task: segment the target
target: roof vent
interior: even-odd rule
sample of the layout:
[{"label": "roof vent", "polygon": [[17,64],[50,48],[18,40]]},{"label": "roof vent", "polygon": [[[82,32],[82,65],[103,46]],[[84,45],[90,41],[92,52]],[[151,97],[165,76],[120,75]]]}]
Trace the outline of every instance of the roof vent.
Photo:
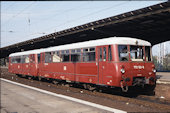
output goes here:
[{"label": "roof vent", "polygon": [[136,40],[135,44],[136,42],[136,45],[138,45],[138,41]]}]

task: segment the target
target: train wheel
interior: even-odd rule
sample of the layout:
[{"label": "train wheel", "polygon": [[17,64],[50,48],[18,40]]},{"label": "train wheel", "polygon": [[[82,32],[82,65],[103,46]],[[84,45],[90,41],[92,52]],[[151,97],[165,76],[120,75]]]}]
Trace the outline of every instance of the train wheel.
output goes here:
[{"label": "train wheel", "polygon": [[19,77],[22,77],[22,75],[20,74],[15,74]]},{"label": "train wheel", "polygon": [[33,78],[30,76],[28,76],[28,79],[31,80]]},{"label": "train wheel", "polygon": [[96,88],[91,85],[87,84],[86,86],[88,90],[92,91],[96,89]]},{"label": "train wheel", "polygon": [[84,89],[87,89],[87,85],[85,84],[83,84]]},{"label": "train wheel", "polygon": [[56,84],[55,85],[59,83],[55,80],[51,81],[54,83],[52,84]]},{"label": "train wheel", "polygon": [[40,81],[43,79],[39,76],[38,79]]},{"label": "train wheel", "polygon": [[21,74],[22,78],[25,78],[27,76],[22,74],[22,76]]}]

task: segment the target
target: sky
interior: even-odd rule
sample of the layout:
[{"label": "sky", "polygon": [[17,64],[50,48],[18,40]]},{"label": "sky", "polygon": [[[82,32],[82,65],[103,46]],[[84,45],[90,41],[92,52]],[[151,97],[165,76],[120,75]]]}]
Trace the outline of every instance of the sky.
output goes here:
[{"label": "sky", "polygon": [[[113,16],[138,9],[160,3],[165,1],[161,1],[157,0],[158,1],[21,1],[1,1],[1,47],[3,47],[31,39],[48,34],[66,29],[80,25],[90,22],[109,17]],[[159,54],[159,45],[154,45],[152,51],[153,49],[153,54],[154,56]],[[166,53],[170,53],[170,41],[169,41],[165,43]]]}]

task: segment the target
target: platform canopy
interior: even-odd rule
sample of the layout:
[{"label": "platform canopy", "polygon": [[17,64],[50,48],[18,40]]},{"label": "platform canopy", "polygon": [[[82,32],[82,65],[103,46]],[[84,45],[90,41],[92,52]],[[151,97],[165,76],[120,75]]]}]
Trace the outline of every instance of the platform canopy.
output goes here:
[{"label": "platform canopy", "polygon": [[165,2],[159,4],[136,10],[122,14],[99,20],[82,25],[78,26],[72,28],[57,32],[33,39],[18,43],[8,46],[1,48],[1,58],[7,56],[11,53],[16,52],[29,50],[48,47],[53,46],[66,44],[84,41],[98,39],[116,36],[119,37],[132,37],[142,39],[148,41],[153,45],[166,41],[170,40],[170,2]]}]

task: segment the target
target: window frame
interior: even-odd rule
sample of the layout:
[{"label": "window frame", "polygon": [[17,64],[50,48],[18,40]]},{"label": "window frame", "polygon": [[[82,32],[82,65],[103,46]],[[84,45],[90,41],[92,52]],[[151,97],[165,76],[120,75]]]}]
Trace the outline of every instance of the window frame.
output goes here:
[{"label": "window frame", "polygon": [[[96,62],[96,47],[85,47],[87,48],[82,48],[82,62]],[[92,56],[90,55],[87,54],[90,53],[94,53],[95,54],[93,59],[95,60],[90,60],[89,61],[90,57],[88,57],[88,61],[84,60],[84,56],[85,57],[88,55],[88,56]],[[94,50],[89,50],[93,48],[94,48]],[[85,55],[85,54],[86,54],[86,55]]]},{"label": "window frame", "polygon": [[[144,46],[145,57],[145,61],[148,62],[152,62],[153,61],[152,56],[152,50],[151,46]],[[147,60],[146,51],[146,47],[148,47],[150,51],[149,50],[150,55],[149,53],[150,57],[150,60]]]},{"label": "window frame", "polygon": [[[118,58],[120,62],[126,62],[131,61],[130,57],[129,56],[129,52],[130,54],[129,49],[129,45],[120,44],[118,45],[117,46],[118,54]],[[128,60],[120,60],[121,56],[120,58],[120,52],[119,47],[121,46],[126,46],[127,47],[127,51],[126,54],[128,54],[124,57],[121,58],[126,58]]]},{"label": "window frame", "polygon": [[110,44],[108,47],[108,61],[112,61],[113,60],[112,51],[112,46]]},{"label": "window frame", "polygon": [[[61,61],[61,57],[60,50],[56,50],[58,51],[53,51],[52,54],[52,63],[60,63]],[[54,53],[60,58],[59,61],[55,62],[54,61]]]},{"label": "window frame", "polygon": [[[69,63],[70,61],[70,50],[68,49],[66,50],[61,50],[60,54],[61,60],[60,62],[63,63]],[[63,55],[68,55],[68,60],[67,61],[63,61],[64,58]],[[68,54],[68,52],[69,52],[69,53]]]},{"label": "window frame", "polygon": [[[52,63],[52,56],[52,52],[45,52],[43,56],[44,56],[44,63]],[[47,54],[50,53],[50,56],[47,61],[46,57],[46,53]],[[50,58],[51,60],[49,60]]]},{"label": "window frame", "polygon": [[[146,57],[145,57],[145,50],[143,45],[129,45],[130,51],[129,51],[129,54],[130,54],[130,59],[131,59],[131,61],[133,61],[133,62],[144,62],[144,61],[147,61],[145,60]],[[138,55],[137,55],[137,58],[134,59],[132,59],[132,57],[131,57],[131,46],[133,46],[141,49],[140,50],[142,49],[142,56],[140,56],[140,53],[139,54],[140,57],[142,57],[142,58],[138,58]],[[141,52],[141,51],[137,51],[137,52]],[[136,54],[135,54],[135,57],[136,57]],[[141,47],[141,48],[140,47]],[[134,52],[133,52],[134,53]]]},{"label": "window frame", "polygon": [[[81,62],[81,57],[82,57],[81,49],[71,49],[70,51],[71,51],[70,56],[71,57],[70,60],[71,62]],[[72,59],[72,55],[76,55],[80,57],[77,57],[76,59],[78,59],[78,60],[74,60],[74,59]],[[80,51],[77,51],[80,50]],[[75,57],[74,58],[75,58]]]},{"label": "window frame", "polygon": [[[13,65],[14,64],[22,63],[21,60],[21,56],[12,56],[14,57],[10,57],[13,59],[11,61]],[[17,60],[15,59],[19,58],[20,60],[20,62],[16,62]],[[13,60],[15,61],[12,61]]]}]

